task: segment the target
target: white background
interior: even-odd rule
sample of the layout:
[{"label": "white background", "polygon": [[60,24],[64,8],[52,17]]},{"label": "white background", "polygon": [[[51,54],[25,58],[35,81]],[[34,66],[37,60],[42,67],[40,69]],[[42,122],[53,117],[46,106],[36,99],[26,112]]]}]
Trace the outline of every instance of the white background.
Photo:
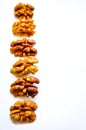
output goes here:
[{"label": "white background", "polygon": [[9,71],[12,65],[17,59],[11,54],[9,50],[11,41],[18,39],[18,37],[14,37],[12,33],[12,25],[16,20],[13,13],[14,6],[20,2],[19,0],[2,0],[0,3],[0,78],[1,76],[0,83],[0,130],[6,130],[4,129],[13,130],[20,130],[18,129],[25,130],[65,130],[86,130],[86,0],[20,0],[24,3],[29,3],[35,6],[34,17],[35,24],[37,25],[36,29],[36,33],[33,38],[37,43],[35,47],[38,49],[38,54],[37,56],[39,60],[39,65],[38,63],[39,70],[36,75],[40,79],[39,94],[33,99],[38,103],[38,108],[36,112],[37,118],[34,123],[28,124],[15,124],[10,120],[9,113],[9,107],[14,104],[14,102],[21,98],[15,98],[9,93],[10,85],[16,78],[15,76],[11,75],[10,71]]}]

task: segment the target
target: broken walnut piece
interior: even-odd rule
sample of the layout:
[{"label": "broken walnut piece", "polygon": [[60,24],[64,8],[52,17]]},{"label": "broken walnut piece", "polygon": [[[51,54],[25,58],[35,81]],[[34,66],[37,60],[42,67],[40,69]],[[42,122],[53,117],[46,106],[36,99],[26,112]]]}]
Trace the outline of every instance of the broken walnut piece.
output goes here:
[{"label": "broken walnut piece", "polygon": [[32,98],[36,96],[38,93],[38,89],[34,84],[34,83],[38,84],[40,82],[39,79],[32,76],[27,76],[29,77],[25,77],[19,78],[11,84],[10,92],[15,96],[22,96],[26,95],[27,97],[31,96]]},{"label": "broken walnut piece", "polygon": [[34,111],[36,110],[38,106],[37,105],[34,101],[28,100],[23,100],[21,101],[16,101],[14,105],[10,107],[10,115],[11,119],[15,121],[24,122],[29,121],[27,122],[32,122],[36,119],[36,115]]}]

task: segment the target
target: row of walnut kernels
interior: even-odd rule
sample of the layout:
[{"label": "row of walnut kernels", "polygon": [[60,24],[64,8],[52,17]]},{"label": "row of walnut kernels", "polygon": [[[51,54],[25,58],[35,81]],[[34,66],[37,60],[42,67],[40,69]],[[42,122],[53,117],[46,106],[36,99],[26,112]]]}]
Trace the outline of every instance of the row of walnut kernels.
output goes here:
[{"label": "row of walnut kernels", "polygon": [[[17,78],[17,80],[13,82],[10,86],[10,92],[14,95],[12,96],[17,97],[26,96],[28,99],[29,97],[34,98],[38,93],[38,87],[34,84],[39,84],[39,79],[33,76],[32,75],[36,73],[38,71],[38,67],[34,64],[38,63],[38,59],[35,57],[37,53],[37,49],[33,47],[36,43],[35,40],[24,38],[20,39],[18,39],[14,41],[11,42],[10,47],[10,53],[17,57],[20,57],[20,59],[14,63],[11,69],[10,68],[10,72],[16,76]],[[34,35],[35,31],[35,27],[36,27],[32,18],[33,18],[33,14],[34,8],[32,5],[28,4],[18,3],[14,8],[14,14],[17,19],[18,17],[18,21],[13,23],[12,30],[13,34],[17,36],[21,36],[21,37],[25,36],[29,37]],[[36,102],[35,102],[31,100],[26,99],[22,100],[16,101],[14,105],[10,107],[10,116],[12,120],[22,122],[33,122],[36,118],[35,110],[36,110],[38,106],[37,106]]]}]

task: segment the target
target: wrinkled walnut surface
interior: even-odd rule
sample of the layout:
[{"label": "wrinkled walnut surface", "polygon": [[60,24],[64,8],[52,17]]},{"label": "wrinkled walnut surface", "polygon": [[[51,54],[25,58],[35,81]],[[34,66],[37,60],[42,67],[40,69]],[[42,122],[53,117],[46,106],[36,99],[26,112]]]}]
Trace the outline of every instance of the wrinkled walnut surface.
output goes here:
[{"label": "wrinkled walnut surface", "polygon": [[16,121],[24,122],[25,121],[32,122],[36,119],[36,115],[34,111],[37,109],[37,105],[34,101],[28,100],[24,100],[20,101],[16,101],[14,105],[10,107],[10,115],[11,119],[12,119]]},{"label": "wrinkled walnut surface", "polygon": [[13,23],[12,30],[13,34],[19,36],[23,36],[24,35],[29,36],[33,36],[35,34],[35,30],[34,30],[36,26],[34,23],[35,22],[31,19],[21,19],[18,21]]},{"label": "wrinkled walnut surface", "polygon": [[27,97],[31,96],[32,98],[36,96],[38,93],[38,89],[34,84],[33,86],[34,83],[39,84],[39,79],[32,76],[28,76],[30,77],[25,77],[19,78],[11,84],[10,92],[15,96],[22,96],[26,95]]},{"label": "wrinkled walnut surface", "polygon": [[32,18],[33,16],[34,7],[32,5],[28,4],[24,4],[20,2],[20,3],[17,4],[14,8],[14,13],[15,17],[20,18],[24,18],[29,19],[27,18]]},{"label": "wrinkled walnut surface", "polygon": [[34,40],[23,38],[25,39],[20,40],[12,41],[10,45],[10,47],[11,45],[10,52],[16,56],[22,57],[25,56],[35,56],[37,53],[37,49],[33,48],[33,46],[36,42]]},{"label": "wrinkled walnut surface", "polygon": [[31,73],[34,74],[38,71],[38,67],[32,64],[38,63],[38,59],[32,56],[27,57],[29,58],[24,57],[26,58],[19,59],[15,64],[14,62],[12,69],[11,67],[10,72],[19,77],[26,75]]}]

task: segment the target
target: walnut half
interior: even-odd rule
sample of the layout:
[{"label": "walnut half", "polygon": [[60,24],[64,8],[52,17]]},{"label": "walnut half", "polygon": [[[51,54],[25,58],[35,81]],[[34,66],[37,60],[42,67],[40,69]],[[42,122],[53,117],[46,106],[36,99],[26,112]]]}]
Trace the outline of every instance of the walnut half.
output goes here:
[{"label": "walnut half", "polygon": [[12,69],[11,67],[10,72],[14,74],[15,76],[20,77],[31,73],[34,74],[38,71],[38,67],[32,64],[38,63],[38,59],[32,56],[28,56],[30,57],[19,59],[15,64],[14,62]]},{"label": "walnut half", "polygon": [[10,92],[15,96],[22,96],[26,95],[27,97],[31,96],[32,98],[36,96],[38,93],[38,89],[34,84],[34,83],[39,84],[39,79],[32,76],[28,76],[30,77],[25,77],[19,78],[11,84]]},{"label": "walnut half", "polygon": [[14,13],[15,17],[20,18],[24,18],[29,19],[27,18],[32,18],[33,16],[34,7],[33,6],[29,4],[25,4],[20,2],[20,3],[17,4],[14,8]]},{"label": "walnut half", "polygon": [[19,36],[25,36],[23,35],[28,36],[29,36],[29,37],[34,35],[35,34],[35,30],[34,30],[36,26],[34,23],[35,22],[31,19],[21,19],[18,21],[13,23],[12,30],[13,34]]},{"label": "walnut half", "polygon": [[37,49],[33,48],[33,46],[36,42],[34,40],[23,38],[25,39],[20,40],[12,41],[10,45],[10,47],[11,45],[10,52],[16,56],[22,57],[25,56],[35,56],[37,53]]},{"label": "walnut half", "polygon": [[34,101],[28,100],[23,100],[21,101],[16,101],[14,105],[10,107],[10,116],[12,120],[22,122],[27,122],[25,121],[29,122],[33,122],[36,118],[36,115],[34,111],[36,110],[38,106],[37,105]]}]

